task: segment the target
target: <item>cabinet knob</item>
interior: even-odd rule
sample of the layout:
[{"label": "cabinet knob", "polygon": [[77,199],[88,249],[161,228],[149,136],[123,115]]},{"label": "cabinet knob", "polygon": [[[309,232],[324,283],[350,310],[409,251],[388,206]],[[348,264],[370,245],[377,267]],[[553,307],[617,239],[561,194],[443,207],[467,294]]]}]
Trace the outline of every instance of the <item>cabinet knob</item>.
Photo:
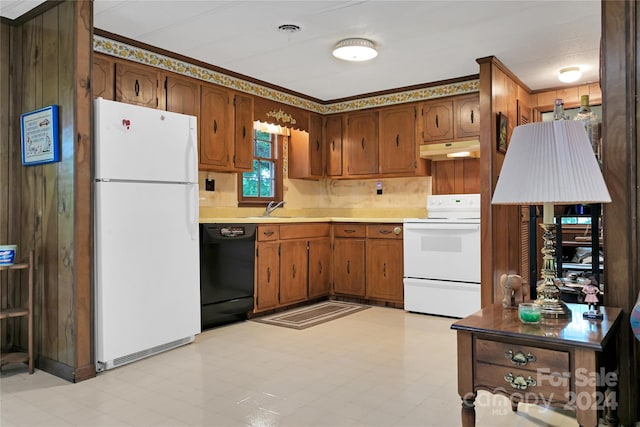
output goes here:
[{"label": "cabinet knob", "polygon": [[363,150],[365,147],[365,138],[363,137],[361,141],[361,146]]},{"label": "cabinet knob", "polygon": [[401,234],[402,230],[402,228],[398,226],[396,227],[394,227],[393,232],[396,236],[397,235]]},{"label": "cabinet knob", "polygon": [[399,147],[399,134],[397,134],[396,137],[396,146]]},{"label": "cabinet knob", "polygon": [[435,117],[435,122],[436,128],[439,128],[439,121],[437,113]]},{"label": "cabinet knob", "polygon": [[217,122],[214,118],[213,125],[213,132],[216,133],[217,133]]},{"label": "cabinet knob", "polygon": [[136,78],[134,86],[135,95],[138,96],[139,96],[140,89],[140,85],[138,80]]}]

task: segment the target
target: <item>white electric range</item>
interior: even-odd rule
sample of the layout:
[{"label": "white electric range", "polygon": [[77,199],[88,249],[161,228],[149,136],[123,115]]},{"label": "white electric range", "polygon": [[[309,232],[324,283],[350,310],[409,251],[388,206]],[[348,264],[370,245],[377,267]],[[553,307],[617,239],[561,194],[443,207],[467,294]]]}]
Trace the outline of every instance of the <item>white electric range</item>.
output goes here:
[{"label": "white electric range", "polygon": [[455,194],[453,195],[432,195],[427,198],[427,218],[408,218],[403,220],[404,248],[404,309],[408,311],[460,318],[464,317],[480,309],[480,194]]}]

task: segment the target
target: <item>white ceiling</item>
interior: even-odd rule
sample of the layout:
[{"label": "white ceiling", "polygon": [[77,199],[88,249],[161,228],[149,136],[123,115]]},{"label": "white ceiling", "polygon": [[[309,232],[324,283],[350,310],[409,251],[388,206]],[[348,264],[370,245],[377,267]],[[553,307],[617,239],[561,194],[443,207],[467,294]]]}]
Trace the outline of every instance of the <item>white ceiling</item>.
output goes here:
[{"label": "white ceiling", "polygon": [[[582,83],[597,81],[600,35],[600,16],[601,4],[599,0],[543,1],[506,0],[390,1],[375,0],[345,1],[318,1],[106,0],[94,0],[94,27],[192,58],[325,101],[476,74],[480,71],[476,59],[494,55],[532,90],[564,86],[557,78],[558,69],[578,64],[583,70]],[[334,58],[330,52],[337,41],[349,37],[369,38],[378,46],[379,56],[366,63],[347,63]],[[41,2],[34,0],[1,0],[1,16],[14,19]],[[280,32],[276,29],[284,23],[301,26],[301,31],[293,34]]]}]

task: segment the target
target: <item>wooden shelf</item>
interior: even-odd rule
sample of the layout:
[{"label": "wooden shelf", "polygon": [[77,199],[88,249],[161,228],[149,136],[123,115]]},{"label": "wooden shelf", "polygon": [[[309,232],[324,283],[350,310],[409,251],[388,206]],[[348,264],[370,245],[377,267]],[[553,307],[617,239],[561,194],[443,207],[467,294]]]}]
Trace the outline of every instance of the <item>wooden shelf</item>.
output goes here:
[{"label": "wooden shelf", "polygon": [[[28,334],[27,335],[27,351],[11,351],[0,354],[0,367],[10,364],[21,363],[26,363],[30,374],[34,373],[33,342],[33,284],[34,255],[33,250],[29,256],[28,262],[23,262],[7,266],[0,266],[0,282],[10,279],[18,283],[6,283],[7,288],[13,287],[13,292],[6,292],[10,295],[21,294],[16,287],[21,283],[17,276],[9,276],[6,272],[13,270],[20,271],[28,273],[27,307],[18,307],[15,301],[1,301],[0,306],[7,307],[0,310],[0,319],[9,319],[14,318],[27,317]],[[2,329],[4,330],[12,323],[3,324]],[[17,306],[12,307],[12,303]]]}]

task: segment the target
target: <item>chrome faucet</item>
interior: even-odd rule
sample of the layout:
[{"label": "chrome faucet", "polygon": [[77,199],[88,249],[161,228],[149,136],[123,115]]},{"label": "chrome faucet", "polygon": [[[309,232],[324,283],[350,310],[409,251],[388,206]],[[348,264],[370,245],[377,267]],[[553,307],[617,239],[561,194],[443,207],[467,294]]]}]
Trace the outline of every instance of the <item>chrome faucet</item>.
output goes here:
[{"label": "chrome faucet", "polygon": [[276,203],[275,201],[271,201],[266,208],[264,214],[262,215],[267,217],[277,209],[285,204],[285,201],[281,201]]}]

